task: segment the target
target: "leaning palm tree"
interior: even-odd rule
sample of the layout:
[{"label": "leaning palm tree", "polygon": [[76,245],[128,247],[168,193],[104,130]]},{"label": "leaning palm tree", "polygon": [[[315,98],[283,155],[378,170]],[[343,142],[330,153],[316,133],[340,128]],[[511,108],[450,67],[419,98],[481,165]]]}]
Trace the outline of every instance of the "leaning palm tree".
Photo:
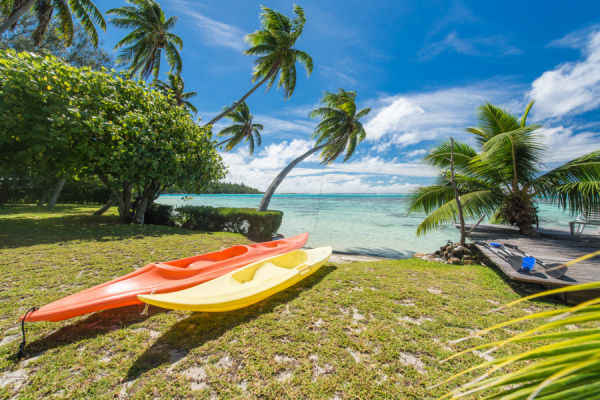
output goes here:
[{"label": "leaning palm tree", "polygon": [[197,92],[194,91],[190,92],[184,92],[184,82],[180,75],[169,73],[168,76],[168,83],[160,80],[156,83],[156,87],[160,89],[164,93],[169,96],[171,96],[176,100],[177,105],[186,107],[195,114],[197,113],[197,109],[188,99],[196,96]]},{"label": "leaning palm tree", "polygon": [[140,70],[141,79],[147,79],[152,72],[156,81],[160,70],[161,55],[164,48],[167,61],[172,69],[168,72],[175,72],[176,76],[181,73],[182,61],[179,52],[183,47],[183,42],[180,37],[170,32],[174,27],[177,20],[176,16],[167,19],[160,5],[155,0],[128,0],[127,2],[134,5],[108,10],[108,14],[115,15],[121,18],[113,18],[109,21],[118,28],[133,30],[115,45],[115,49],[123,48],[116,61],[120,65],[129,65],[130,78],[136,75]]},{"label": "leaning palm tree", "polygon": [[247,35],[245,39],[252,47],[243,53],[247,55],[260,56],[256,59],[252,79],[252,83],[259,82],[238,101],[211,120],[205,125],[213,125],[226,115],[234,110],[262,85],[267,82],[267,91],[271,88],[279,76],[277,87],[283,87],[284,97],[287,101],[293,93],[296,82],[296,61],[304,65],[310,77],[313,67],[312,58],[306,53],[293,47],[301,35],[306,20],[303,9],[295,4],[293,13],[297,16],[293,20],[282,14],[262,6],[261,23],[263,28]]},{"label": "leaning palm tree", "polygon": [[12,7],[8,6],[8,2],[3,2],[0,12],[6,19],[0,23],[0,34],[4,33],[8,28],[14,29],[19,19],[31,9],[38,21],[37,26],[32,36],[36,47],[40,44],[43,37],[51,21],[54,13],[56,10],[59,23],[57,27],[61,37],[69,47],[73,39],[75,27],[73,20],[73,15],[77,18],[82,26],[92,39],[94,46],[98,47],[98,36],[94,22],[98,24],[102,30],[106,30],[106,23],[101,13],[91,0],[13,0]]},{"label": "leaning palm tree", "polygon": [[[456,171],[456,182],[466,217],[476,218],[484,214],[491,215],[493,221],[517,226],[525,236],[539,236],[534,227],[538,222],[536,198],[551,200],[564,210],[569,208],[572,213],[580,212],[584,208],[600,208],[600,150],[597,150],[544,173],[544,161],[547,155],[543,137],[538,132],[542,125],[536,124],[527,125],[526,119],[534,102],[530,102],[521,118],[487,102],[478,108],[479,126],[465,129],[476,137],[477,150],[466,143],[454,142],[454,167]],[[434,148],[424,160],[426,164],[443,170],[435,184],[418,188],[412,195],[409,206],[409,213],[420,212],[428,214],[416,231],[420,235],[456,219],[457,209],[454,192],[449,176],[451,143],[445,142]]]},{"label": "leaning palm tree", "polygon": [[233,124],[221,130],[217,136],[229,138],[216,145],[218,147],[227,144],[225,151],[230,151],[244,139],[248,144],[250,154],[253,154],[255,146],[255,140],[259,147],[261,144],[261,139],[260,132],[263,128],[263,125],[253,123],[253,115],[249,113],[249,108],[245,102],[242,102],[233,112],[229,113],[226,117],[232,120]]},{"label": "leaning palm tree", "polygon": [[325,106],[313,110],[310,114],[311,118],[322,118],[311,138],[316,139],[315,147],[294,160],[275,178],[265,193],[256,211],[266,211],[272,196],[277,188],[290,171],[299,163],[311,155],[320,151],[321,164],[330,164],[345,152],[344,162],[351,158],[357,146],[366,136],[366,132],[360,120],[372,110],[367,108],[357,112],[356,101],[356,92],[341,89],[336,93],[325,92],[321,102]]}]

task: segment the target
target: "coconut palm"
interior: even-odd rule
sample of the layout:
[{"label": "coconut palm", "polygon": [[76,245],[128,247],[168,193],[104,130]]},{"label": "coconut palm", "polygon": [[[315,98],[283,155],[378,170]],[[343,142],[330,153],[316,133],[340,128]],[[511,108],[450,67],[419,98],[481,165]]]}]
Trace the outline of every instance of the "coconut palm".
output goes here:
[{"label": "coconut palm", "polygon": [[128,0],[127,2],[132,5],[109,10],[108,14],[115,15],[121,18],[113,18],[109,21],[118,28],[133,30],[115,45],[115,49],[122,49],[120,54],[117,58],[117,63],[121,65],[129,64],[130,78],[136,75],[140,71],[141,79],[147,79],[152,72],[156,81],[160,70],[161,55],[164,48],[166,58],[171,68],[170,72],[175,71],[176,76],[181,73],[182,61],[179,52],[183,47],[183,42],[180,37],[170,32],[174,27],[177,20],[176,15],[167,19],[160,5],[155,0]]},{"label": "coconut palm", "polygon": [[293,47],[301,35],[306,20],[303,9],[295,4],[294,11],[296,17],[291,21],[289,17],[265,7],[261,16],[261,29],[247,35],[245,39],[252,47],[243,53],[247,55],[260,56],[256,59],[252,79],[252,83],[259,82],[238,101],[211,120],[205,125],[213,125],[226,115],[234,110],[262,85],[266,82],[268,91],[279,77],[277,87],[283,87],[284,97],[287,101],[293,93],[296,82],[296,62],[303,64],[309,76],[313,68],[312,58],[306,53]]},{"label": "coconut palm", "polygon": [[263,125],[253,123],[253,115],[249,113],[249,108],[245,102],[243,102],[233,111],[225,116],[230,119],[235,123],[223,129],[216,135],[220,137],[230,137],[216,145],[218,147],[227,144],[225,151],[230,151],[244,139],[248,144],[250,154],[253,154],[255,146],[255,140],[259,147],[261,144],[261,139],[260,132],[263,128]]},{"label": "coconut palm", "polygon": [[356,92],[344,90],[340,88],[337,93],[326,92],[320,102],[325,106],[313,110],[310,114],[310,118],[322,118],[311,138],[316,139],[315,147],[294,160],[275,178],[265,193],[256,211],[266,211],[272,196],[277,188],[290,171],[299,163],[314,153],[321,151],[320,158],[322,164],[328,165],[335,161],[344,152],[344,162],[351,158],[357,146],[366,136],[366,132],[362,124],[359,120],[372,110],[367,108],[357,112],[356,101]]},{"label": "coconut palm", "polygon": [[[548,199],[564,209],[569,208],[572,213],[580,212],[584,208],[600,208],[600,150],[594,151],[544,173],[544,162],[547,156],[543,138],[538,132],[542,125],[536,124],[527,125],[526,119],[534,102],[530,102],[521,118],[487,102],[478,108],[479,126],[465,129],[476,137],[477,149],[465,143],[454,141],[454,160],[457,184],[466,217],[476,218],[484,214],[491,215],[493,221],[515,225],[527,236],[538,236],[534,226],[538,224],[536,198]],[[423,234],[441,225],[456,220],[457,210],[453,188],[449,179],[450,143],[444,142],[435,147],[424,160],[428,165],[443,169],[435,184],[418,188],[413,194],[409,206],[409,213],[422,212],[429,215],[418,227],[417,234]]]},{"label": "coconut palm", "polygon": [[[488,349],[487,354],[517,343],[527,343],[530,347],[524,351],[512,350],[505,356],[500,356],[482,364],[467,369],[447,379],[444,384],[468,373],[476,372],[479,376],[448,394],[442,398],[458,398],[485,393],[485,399],[510,399],[514,400],[547,399],[600,399],[600,328],[598,330],[600,298],[595,298],[568,309],[564,308],[532,314],[506,322],[501,323],[473,334],[469,337],[457,341],[481,336],[489,332],[527,321],[547,320],[533,329],[521,331],[505,340],[483,344],[453,355],[447,360],[479,350]],[[586,284],[569,286],[532,295],[507,304],[503,309],[540,297],[567,292],[600,289],[600,281]],[[600,255],[600,250],[564,264],[573,264],[582,259]],[[588,323],[588,327],[580,327],[581,323]]]},{"label": "coconut palm", "polygon": [[53,15],[56,10],[59,23],[57,27],[61,37],[65,41],[67,46],[70,46],[74,36],[74,32],[75,28],[73,20],[73,15],[78,20],[85,30],[90,36],[95,47],[98,47],[98,36],[94,22],[98,24],[102,30],[106,30],[106,23],[101,13],[91,0],[14,0],[11,7],[7,7],[7,3],[3,2],[3,6],[0,11],[6,18],[0,25],[0,34],[4,33],[10,26],[13,30],[19,20],[27,11],[32,10],[38,22],[35,30],[32,35],[35,45],[39,45],[51,21]]},{"label": "coconut palm", "polygon": [[176,100],[177,105],[187,107],[191,112],[197,113],[196,107],[190,102],[187,99],[194,97],[198,94],[194,91],[190,92],[184,92],[184,82],[180,75],[169,73],[168,76],[168,83],[160,80],[155,85],[166,94],[171,96]]}]

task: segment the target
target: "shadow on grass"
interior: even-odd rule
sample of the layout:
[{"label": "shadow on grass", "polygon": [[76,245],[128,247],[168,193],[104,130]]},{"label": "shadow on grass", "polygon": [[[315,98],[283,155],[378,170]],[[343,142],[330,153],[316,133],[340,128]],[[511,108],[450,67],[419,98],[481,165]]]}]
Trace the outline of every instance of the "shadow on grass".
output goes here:
[{"label": "shadow on grass", "polygon": [[156,307],[151,307],[148,311],[148,316],[144,316],[140,315],[144,307],[143,304],[129,306],[110,309],[98,312],[74,324],[68,325],[45,337],[32,342],[26,346],[26,352],[29,354],[35,354],[81,341],[94,338],[98,336],[114,330],[123,328],[138,323],[144,322],[150,316],[166,312],[167,310]]},{"label": "shadow on grass", "polygon": [[325,265],[316,272],[295,285],[260,302],[248,307],[228,312],[212,313],[198,312],[175,324],[167,331],[133,363],[126,375],[125,380],[130,381],[136,379],[144,373],[169,362],[169,351],[174,350],[187,353],[209,341],[214,340],[241,324],[261,316],[263,314],[271,312],[278,306],[294,299],[303,291],[311,289],[329,274],[338,268],[333,265]]},{"label": "shadow on grass", "polygon": [[0,237],[0,249],[7,249],[25,247],[46,244],[65,244],[71,241],[84,241],[103,242],[150,237],[157,237],[178,235],[185,236],[199,233],[212,234],[211,232],[188,230],[165,226],[120,224],[118,217],[110,216],[98,216],[78,214],[74,215],[61,215],[45,218],[17,218],[0,220],[0,230],[11,233],[5,237]]}]

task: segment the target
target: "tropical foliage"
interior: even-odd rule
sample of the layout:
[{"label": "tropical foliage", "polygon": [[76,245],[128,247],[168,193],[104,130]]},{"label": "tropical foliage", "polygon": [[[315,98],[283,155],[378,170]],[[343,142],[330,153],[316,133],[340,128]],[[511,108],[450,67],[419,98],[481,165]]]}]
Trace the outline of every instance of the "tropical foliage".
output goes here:
[{"label": "tropical foliage", "polygon": [[253,116],[249,111],[247,104],[243,102],[232,112],[225,116],[235,123],[221,130],[217,135],[220,137],[229,137],[229,138],[216,145],[218,147],[226,144],[225,151],[230,151],[243,140],[248,143],[250,154],[253,154],[255,146],[255,141],[259,147],[261,144],[261,139],[260,132],[263,128],[263,125],[253,123]]},{"label": "tropical foliage", "polygon": [[36,18],[36,28],[32,35],[32,37],[36,46],[40,44],[55,12],[58,22],[56,29],[60,34],[60,38],[65,42],[67,46],[71,45],[76,28],[73,20],[73,16],[77,19],[84,29],[90,36],[93,44],[97,46],[99,41],[95,23],[99,25],[101,29],[106,30],[106,23],[101,13],[91,0],[12,0],[12,7],[7,6],[9,2],[4,2],[3,6],[0,11],[6,19],[0,24],[0,34],[5,32],[9,28],[14,29],[21,16],[31,10]]},{"label": "tropical foliage", "polygon": [[[477,149],[463,142],[454,141],[454,163],[456,171],[456,180],[466,217],[477,218],[486,213],[494,221],[518,226],[523,235],[537,236],[534,227],[538,222],[536,199],[541,198],[550,200],[575,214],[585,208],[600,208],[600,149],[579,157],[544,173],[545,163],[548,158],[543,136],[539,134],[540,124],[527,124],[527,117],[534,103],[531,102],[520,117],[487,102],[478,108],[479,125],[465,130],[474,135]],[[426,164],[442,170],[435,184],[418,188],[413,194],[408,213],[422,212],[428,215],[418,228],[417,235],[423,234],[444,224],[452,222],[457,216],[457,207],[448,169],[450,165],[451,144],[447,140],[434,148],[424,160]]]},{"label": "tropical foliage", "polygon": [[[546,322],[532,329],[516,334],[505,340],[484,344],[453,355],[449,360],[470,352],[488,348],[487,355],[516,343],[533,343],[534,347],[522,352],[511,352],[506,355],[465,370],[445,381],[447,383],[463,375],[477,371],[484,371],[471,381],[453,391],[445,397],[460,398],[470,395],[486,393],[488,398],[513,400],[550,399],[591,399],[600,397],[600,330],[597,323],[600,319],[600,297],[567,309],[560,309],[533,314],[496,325],[473,334],[478,337],[489,332],[527,321],[546,319]],[[536,298],[564,292],[600,289],[600,281],[581,285],[570,286],[532,295],[507,304],[502,309]],[[566,263],[570,265],[587,258],[600,255],[600,251]]]},{"label": "tropical foliage", "polygon": [[16,165],[31,171],[51,170],[57,175],[68,174],[81,177],[95,175],[105,184],[117,201],[122,222],[143,222],[144,212],[164,190],[176,184],[199,191],[212,181],[217,181],[225,177],[225,169],[214,147],[209,132],[198,126],[187,111],[181,107],[173,107],[172,100],[156,90],[151,90],[142,82],[127,80],[109,73],[76,68],[48,55],[44,58],[28,53],[9,52],[0,52],[0,85],[3,95],[0,112],[3,123],[0,127],[0,169],[7,169]]},{"label": "tropical foliage", "polygon": [[366,116],[371,111],[370,107],[357,112],[356,97],[356,92],[344,90],[340,88],[337,93],[325,92],[320,102],[325,106],[315,109],[310,113],[310,117],[321,119],[312,136],[316,141],[315,146],[310,150],[293,161],[275,178],[265,193],[257,211],[266,211],[272,196],[277,188],[290,171],[300,162],[316,152],[320,151],[321,164],[330,164],[338,158],[341,154],[345,153],[343,162],[347,161],[354,153],[357,146],[366,136],[366,132],[360,119]]},{"label": "tropical foliage", "polygon": [[266,82],[268,91],[277,80],[277,88],[283,87],[284,99],[289,99],[294,91],[296,83],[296,62],[300,62],[306,69],[309,76],[314,68],[312,58],[305,52],[294,48],[301,35],[306,21],[303,9],[295,4],[294,9],[295,18],[293,19],[271,9],[264,7],[261,16],[261,29],[247,35],[246,40],[252,47],[246,50],[244,54],[258,57],[255,61],[254,71],[252,75],[252,82],[259,82],[238,101],[211,120],[205,125],[213,125],[226,115],[234,110],[262,85]]},{"label": "tropical foliage", "polygon": [[160,80],[155,85],[161,90],[168,96],[172,96],[178,106],[183,106],[191,111],[196,114],[198,109],[187,99],[197,96],[197,92],[194,91],[190,92],[184,92],[184,82],[180,75],[169,73],[168,76],[168,83]]},{"label": "tropical foliage", "polygon": [[13,32],[8,32],[0,37],[0,50],[12,49],[18,52],[27,51],[43,55],[50,54],[55,56],[70,64],[79,67],[89,67],[94,70],[98,70],[102,68],[112,69],[114,64],[112,57],[107,51],[100,47],[95,46],[90,36],[79,23],[74,25],[73,39],[69,47],[64,46],[59,29],[60,23],[58,19],[54,18],[51,22],[41,42],[36,45],[31,34],[36,30],[37,20],[34,14],[29,13],[20,19]]},{"label": "tropical foliage", "polygon": [[177,21],[176,15],[167,19],[159,3],[153,0],[127,0],[132,5],[109,10],[108,14],[118,16],[109,22],[120,29],[132,29],[129,33],[115,45],[115,49],[122,49],[117,59],[118,65],[129,65],[130,78],[134,76],[139,72],[142,79],[147,79],[152,73],[156,81],[159,75],[162,52],[164,50],[167,61],[171,68],[170,72],[174,71],[176,75],[180,75],[182,68],[182,62],[179,52],[183,47],[183,42],[180,37],[170,32],[174,28]]}]

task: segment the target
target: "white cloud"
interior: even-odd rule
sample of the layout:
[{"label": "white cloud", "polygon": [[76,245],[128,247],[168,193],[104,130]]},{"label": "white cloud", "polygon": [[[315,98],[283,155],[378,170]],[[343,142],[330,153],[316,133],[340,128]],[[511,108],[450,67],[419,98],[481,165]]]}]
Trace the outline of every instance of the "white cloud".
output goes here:
[{"label": "white cloud", "polygon": [[376,142],[373,151],[384,152],[395,146],[399,148],[418,143],[446,138],[451,135],[456,138],[464,138],[468,136],[463,129],[476,123],[475,118],[475,109],[485,101],[509,107],[516,107],[522,105],[515,101],[515,93],[522,93],[523,88],[504,80],[491,80],[482,83],[466,86],[414,94],[386,97],[379,100],[380,105],[374,107],[373,116],[365,125],[368,141]]},{"label": "white cloud", "polygon": [[511,39],[504,35],[479,36],[470,38],[461,38],[455,30],[446,36],[443,40],[431,43],[422,48],[417,55],[418,61],[428,61],[434,58],[441,53],[454,51],[459,54],[473,56],[505,56],[519,54],[523,52],[511,43]]},{"label": "white cloud", "polygon": [[[366,156],[360,159],[345,163],[335,163],[325,168],[325,180],[323,184],[323,193],[360,193],[365,192],[376,193],[404,193],[417,185],[410,183],[398,182],[402,177],[425,178],[436,176],[436,171],[417,162],[401,162],[396,159],[390,160],[385,160],[379,157]],[[245,149],[241,149],[235,152],[221,154],[229,170],[226,181],[246,184],[264,191],[271,183],[274,178],[292,161],[312,148],[314,143],[303,140],[295,139],[289,143],[285,142],[267,145],[250,157]],[[318,159],[317,155],[312,155],[291,171],[275,193],[315,193],[321,191],[321,181],[323,174],[323,167],[317,163]]]},{"label": "white cloud", "polygon": [[590,33],[588,29],[567,36],[561,40],[553,42],[554,46],[580,47],[586,42],[583,52],[584,58],[577,62],[571,62],[560,65],[553,70],[544,72],[541,76],[534,81],[528,97],[537,101],[534,109],[536,118],[561,117],[567,115],[580,114],[597,108],[600,104],[600,29]]},{"label": "white cloud", "polygon": [[437,22],[432,30],[428,33],[427,37],[429,38],[433,36],[447,26],[455,24],[461,24],[470,23],[478,21],[478,19],[471,10],[464,5],[463,1],[459,0],[455,0],[452,5],[451,8],[444,13],[444,17],[438,22]]},{"label": "white cloud", "polygon": [[198,30],[205,40],[207,45],[218,47],[228,47],[238,51],[245,49],[243,38],[245,33],[240,29],[234,26],[211,19],[200,13],[194,8],[198,5],[193,5],[183,0],[170,0],[169,3],[177,11],[182,13],[184,17],[188,17],[194,19],[195,25]]},{"label": "white cloud", "polygon": [[404,97],[399,98],[394,100],[390,105],[379,110],[373,119],[370,120],[365,126],[369,140],[377,140],[389,133],[401,129],[407,117],[415,116],[426,112],[420,107]]},{"label": "white cloud", "polygon": [[427,150],[423,149],[420,149],[409,152],[406,156],[409,158],[416,157],[423,155],[427,153]]},{"label": "white cloud", "polygon": [[575,132],[575,128],[571,127],[558,126],[544,129],[541,133],[548,147],[549,168],[552,168],[578,157],[600,148],[600,132]]}]

